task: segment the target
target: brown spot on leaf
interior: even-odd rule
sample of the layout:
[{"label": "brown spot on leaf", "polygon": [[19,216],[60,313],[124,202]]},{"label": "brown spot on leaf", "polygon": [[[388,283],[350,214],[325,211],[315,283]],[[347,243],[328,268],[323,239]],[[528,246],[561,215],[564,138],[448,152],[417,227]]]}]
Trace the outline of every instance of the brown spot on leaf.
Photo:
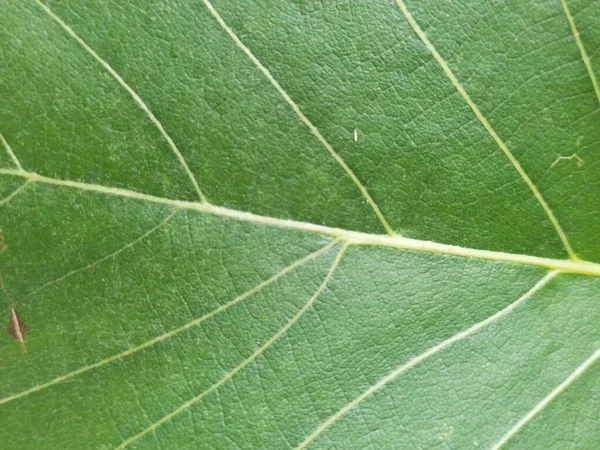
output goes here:
[{"label": "brown spot on leaf", "polygon": [[10,318],[9,325],[7,331],[12,337],[20,343],[22,348],[25,353],[27,353],[27,348],[25,342],[25,336],[29,330],[22,320],[19,314],[13,306],[10,311]]},{"label": "brown spot on leaf", "polygon": [[25,353],[27,353],[27,348],[25,342],[25,336],[30,329],[25,325],[16,309],[14,301],[8,292],[0,274],[0,285],[5,295],[9,301],[11,306],[10,311],[9,325],[7,329],[8,334],[20,343],[22,348]]},{"label": "brown spot on leaf", "polygon": [[0,254],[7,250],[8,248],[8,244],[7,244],[1,229],[0,230]]}]

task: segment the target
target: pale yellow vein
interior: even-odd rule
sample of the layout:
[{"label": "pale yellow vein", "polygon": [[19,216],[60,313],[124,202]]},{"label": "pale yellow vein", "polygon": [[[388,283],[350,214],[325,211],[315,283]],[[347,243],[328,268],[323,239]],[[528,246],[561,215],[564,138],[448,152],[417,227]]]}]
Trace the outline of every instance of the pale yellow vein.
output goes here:
[{"label": "pale yellow vein", "polygon": [[247,366],[257,359],[261,355],[270,347],[296,323],[312,306],[327,286],[336,269],[339,265],[348,244],[343,244],[327,274],[315,293],[293,317],[261,346],[247,358],[245,359],[222,378],[195,397],[183,403],[177,408],[139,433],[122,442],[115,450],[122,449],[169,421],[174,417],[192,406],[210,393],[221,387]]},{"label": "pale yellow vein", "polygon": [[19,399],[31,394],[53,386],[74,377],[130,356],[153,345],[166,340],[211,318],[240,302],[255,294],[297,268],[317,258],[332,247],[337,244],[334,240],[320,249],[294,262],[266,280],[258,284],[249,290],[220,306],[214,310],[179,327],[136,346],[130,348],[124,351],[55,378],[50,381],[38,385],[7,397],[0,399],[0,405]]},{"label": "pale yellow vein", "polygon": [[83,271],[88,270],[99,265],[105,261],[115,257],[126,250],[136,245],[167,224],[167,223],[177,212],[177,208],[157,224],[135,239],[113,252],[87,265],[71,271],[53,280],[47,282],[30,292],[27,297],[31,296],[48,287],[63,280]]},{"label": "pale yellow vein", "polygon": [[496,443],[491,448],[491,450],[497,450],[504,446],[511,439],[537,415],[541,412],[560,394],[564,391],[574,382],[590,367],[600,358],[600,349],[598,349],[570,374],[567,378],[554,389],[518,422]]},{"label": "pale yellow vein", "polygon": [[579,260],[569,260],[548,258],[488,250],[484,250],[398,236],[388,236],[380,234],[372,234],[287,219],[281,219],[204,203],[180,201],[141,193],[124,189],[67,180],[56,179],[21,170],[0,169],[0,174],[7,174],[22,177],[35,182],[134,199],[149,202],[168,205],[178,208],[197,211],[208,214],[261,225],[285,229],[292,229],[330,236],[353,245],[376,246],[417,251],[493,261],[509,262],[513,263],[543,267],[547,269],[590,276],[600,276],[600,264]]},{"label": "pale yellow vein", "polygon": [[41,0],[35,0],[36,3],[84,49],[99,63],[105,68],[120,85],[124,88],[157,128],[172,150],[181,164],[193,185],[202,203],[208,201],[202,192],[195,177],[182,154],[161,123],[141,98],[125,80],[101,57],[82,39],[59,17],[46,5]]},{"label": "pale yellow vein", "polygon": [[600,103],[600,87],[597,80],[591,61],[587,54],[585,47],[581,39],[580,34],[576,26],[574,18],[571,13],[567,4],[567,0],[561,0],[562,7],[569,23],[572,32],[574,36],[583,61],[588,73],[590,79],[592,83],[595,94],[599,103]]},{"label": "pale yellow vein", "polygon": [[10,194],[2,199],[0,199],[0,206],[2,206],[6,204],[11,200],[22,192],[31,182],[31,180],[27,180],[22,184]]},{"label": "pale yellow vein", "polygon": [[430,52],[436,61],[441,67],[446,75],[471,109],[479,121],[484,127],[515,168],[522,179],[527,185],[540,205],[541,205],[561,240],[565,249],[572,260],[577,260],[579,259],[572,248],[565,233],[553,212],[543,197],[541,193],[515,157],[484,115],[479,108],[471,98],[457,78],[447,63],[439,53],[415,19],[406,6],[403,0],[396,0],[397,4],[413,30]]},{"label": "pale yellow vein", "polygon": [[526,293],[510,305],[484,320],[466,329],[443,341],[411,359],[398,367],[366,390],[360,395],[340,409],[334,414],[324,421],[296,447],[296,450],[304,449],[323,433],[351,410],[356,407],[363,401],[393,381],[399,376],[422,362],[457,342],[465,339],[476,333],[485,327],[501,319],[514,310],[531,297],[560,272],[552,271],[547,274],[540,280]]},{"label": "pale yellow vein", "polygon": [[0,140],[5,148],[10,158],[11,158],[17,169],[22,170],[23,170],[22,166],[19,161],[12,149],[1,133],[0,134]]},{"label": "pale yellow vein", "polygon": [[269,71],[240,39],[229,25],[224,20],[209,0],[202,0],[214,18],[234,42],[238,48],[242,50],[257,68],[268,80],[279,93],[301,121],[307,126],[310,131],[337,162],[351,179],[358,188],[382,224],[388,235],[392,236],[396,234],[389,224],[378,206],[366,188],[343,159],[333,148],[316,127],[305,115],[294,101]]}]

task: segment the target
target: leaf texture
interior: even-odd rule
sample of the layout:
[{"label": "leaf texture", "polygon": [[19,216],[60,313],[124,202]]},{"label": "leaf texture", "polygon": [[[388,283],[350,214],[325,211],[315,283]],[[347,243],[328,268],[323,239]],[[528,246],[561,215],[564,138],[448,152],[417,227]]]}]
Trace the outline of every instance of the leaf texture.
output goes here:
[{"label": "leaf texture", "polygon": [[453,2],[398,0],[361,2],[177,0],[77,2],[0,0],[0,91],[5,104],[0,113],[0,272],[6,294],[1,307],[8,327],[15,313],[29,329],[22,344],[6,333],[0,339],[0,441],[3,449],[91,448],[474,448],[596,448],[600,440],[597,418],[600,411],[600,232],[600,126],[600,3],[596,0]]}]

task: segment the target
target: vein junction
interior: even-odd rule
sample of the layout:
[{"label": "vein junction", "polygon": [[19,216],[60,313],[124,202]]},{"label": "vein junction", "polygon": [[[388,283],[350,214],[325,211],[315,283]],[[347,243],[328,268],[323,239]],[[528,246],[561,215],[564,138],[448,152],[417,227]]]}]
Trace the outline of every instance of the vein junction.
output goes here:
[{"label": "vein junction", "polygon": [[[82,39],[74,32],[72,28],[68,25],[40,0],[34,0],[40,6],[49,17],[53,20],[90,55],[109,72],[112,77],[125,89],[136,103],[144,112],[156,127],[167,142],[170,147],[188,176],[196,191],[201,202],[207,202],[206,198],[201,190],[195,177],[188,165],[183,155],[180,151],[171,137],[166,131],[161,123],[138,94],[133,89],[105,60]],[[15,156],[15,161],[20,169],[21,167]],[[7,148],[10,153],[10,149],[6,143]]]},{"label": "vein junction", "polygon": [[313,305],[326,288],[335,271],[340,263],[348,244],[344,244],[340,249],[327,274],[318,288],[311,298],[299,309],[295,315],[291,318],[279,329],[262,345],[249,356],[236,366],[217,382],[193,398],[183,403],[178,407],[140,432],[124,441],[114,449],[122,449],[149,433],[153,431],[182,412],[188,409],[201,400],[207,395],[219,388],[259,357],[290,329],[294,324],[298,322],[301,318]]},{"label": "vein junction", "polygon": [[520,163],[501,138],[459,81],[446,61],[440,54],[422,29],[406,6],[403,0],[396,0],[397,5],[413,30],[429,51],[440,66],[457,91],[471,109],[476,117],[511,163],[545,212],[562,242],[565,249],[573,261],[578,261],[579,259],[572,248],[567,237],[558,220],[540,192],[537,187],[523,168]]},{"label": "vein junction", "polygon": [[306,125],[311,132],[336,161],[343,169],[351,180],[352,180],[375,213],[388,235],[393,236],[396,234],[384,216],[380,209],[366,188],[356,175],[339,154],[335,151],[331,145],[323,136],[318,129],[301,110],[297,103],[295,102],[268,70],[234,32],[232,28],[227,24],[209,0],[203,0],[204,4],[214,18],[234,42],[252,62],[260,72],[264,75],[292,109],[302,123]]},{"label": "vein junction", "polygon": [[[304,257],[285,267],[277,273],[238,296],[215,309],[183,325],[138,345],[131,347],[124,351],[60,376],[48,381],[7,397],[0,399],[0,405],[10,402],[50,387],[87,372],[128,357],[179,334],[212,318],[239,303],[258,293],[289,273],[310,262],[317,259],[333,247],[338,244],[335,240],[320,249]],[[171,214],[158,225],[141,237],[132,242],[117,252],[99,260],[92,264],[76,271],[84,270],[99,264],[111,257],[131,247],[164,223],[173,215]],[[76,272],[72,272],[51,283],[60,281]],[[46,287],[49,283],[35,290],[38,291]]]},{"label": "vein junction", "polygon": [[542,267],[547,269],[590,276],[600,276],[600,264],[579,260],[569,260],[546,258],[528,255],[477,249],[403,237],[372,234],[313,224],[306,222],[274,218],[205,203],[174,200],[141,193],[129,190],[67,180],[62,180],[43,176],[35,173],[22,170],[0,169],[0,174],[18,176],[34,182],[135,199],[148,202],[164,204],[183,209],[194,210],[213,215],[279,228],[292,229],[330,236],[340,241],[353,245],[367,245],[419,251],[494,261],[508,262]]},{"label": "vein junction", "polygon": [[[377,214],[390,236],[364,233],[317,225],[309,223],[262,216],[209,204],[204,197],[181,155],[158,121],[124,81],[59,19],[38,0],[39,5],[106,68],[126,88],[163,134],[187,171],[199,195],[201,202],[186,202],[153,196],[132,191],[92,184],[50,178],[23,170],[12,151],[8,148],[16,166],[16,170],[0,169],[0,173],[26,178],[25,183],[7,198],[0,202],[0,207],[29,184],[35,182],[170,205],[178,209],[187,209],[267,226],[300,230],[330,236],[336,239],[318,251],[292,264],[265,281],[213,311],[178,328],[125,351],[12,396],[0,400],[0,405],[59,383],[67,379],[136,353],[202,322],[253,295],[294,269],[321,255],[341,241],[343,245],[329,271],[314,295],[280,328],[261,346],[218,381],[196,396],[187,401],[140,432],[122,442],[117,448],[123,448],[146,435],[189,408],[220,387],[258,358],[294,325],[312,306],[325,289],[349,245],[371,245],[482,259],[540,266],[552,270],[523,296],[503,310],[440,343],[404,363],[345,406],[324,422],[296,448],[304,448],[354,407],[406,371],[456,342],[466,338],[491,323],[500,319],[530,297],[560,272],[576,273],[591,276],[600,276],[600,264],[582,261],[576,258],[565,236],[549,208],[527,175],[465,92],[443,60],[442,66],[461,94],[528,184],[550,217],[572,259],[561,260],[475,249],[395,236],[372,199],[355,176],[267,71],[223,21],[208,0],[202,0],[225,30],[281,93],[300,118],[338,161],[359,187]],[[506,434],[504,442],[508,440],[593,363],[600,358],[600,349]],[[81,270],[87,269],[131,247],[167,222],[174,213],[136,240],[114,253],[94,263],[70,273],[53,282],[59,281]],[[415,30],[437,58],[442,59],[399,0],[399,4]]]}]

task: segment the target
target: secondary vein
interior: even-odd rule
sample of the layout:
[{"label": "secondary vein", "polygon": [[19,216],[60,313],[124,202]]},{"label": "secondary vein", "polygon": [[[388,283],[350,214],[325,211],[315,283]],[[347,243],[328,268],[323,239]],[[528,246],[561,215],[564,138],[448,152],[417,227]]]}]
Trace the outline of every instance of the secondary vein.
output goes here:
[{"label": "secondary vein", "polygon": [[325,289],[340,263],[344,253],[348,245],[344,244],[341,248],[336,257],[327,274],[318,288],[311,298],[307,301],[301,309],[280,328],[261,346],[218,381],[202,392],[193,398],[183,403],[174,410],[149,426],[137,434],[127,439],[115,448],[115,450],[121,450],[140,438],[156,429],[193,405],[212,392],[218,389],[260,356],[278,340],[295,324],[299,321],[302,317],[313,305]]},{"label": "secondary vein", "polygon": [[520,420],[496,443],[489,450],[498,450],[503,447],[524,427],[537,415],[545,409],[557,396],[563,392],[600,358],[600,348],[599,348],[579,366],[561,383],[554,389]]},{"label": "secondary vein", "polygon": [[97,266],[105,261],[115,257],[121,253],[134,246],[147,238],[158,230],[165,226],[169,221],[178,211],[176,208],[157,224],[133,240],[124,245],[117,250],[85,266],[73,270],[55,279],[51,280],[36,288],[27,294],[27,298],[46,288],[52,285],[81,272]]},{"label": "secondary vein", "polygon": [[0,134],[0,140],[5,148],[9,156],[15,165],[17,169],[22,170],[23,170],[23,168],[15,154],[10,146],[1,133]]},{"label": "secondary vein", "polygon": [[[302,258],[287,266],[269,278],[256,285],[250,289],[215,309],[177,328],[171,330],[163,334],[116,354],[57,377],[47,382],[37,385],[25,390],[7,397],[0,399],[0,405],[16,400],[56,385],[74,377],[109,364],[123,359],[133,355],[158,343],[164,341],[189,329],[196,326],[254,295],[292,271],[317,258],[337,244],[337,241],[333,241],[316,251]],[[107,259],[107,257],[97,262],[98,264]]]},{"label": "secondary vein", "polygon": [[581,39],[580,34],[577,28],[573,17],[570,11],[566,0],[561,0],[562,7],[569,23],[570,27],[575,39],[583,61],[586,68],[592,84],[597,99],[600,104],[600,88],[592,65],[591,60],[587,54],[585,47]]},{"label": "secondary vein", "polygon": [[334,414],[324,421],[309,435],[297,446],[295,450],[300,450],[304,449],[323,433],[351,410],[356,407],[363,401],[393,381],[399,376],[429,358],[457,342],[463,340],[476,333],[490,324],[499,320],[514,310],[531,297],[559,273],[552,270],[523,295],[508,306],[482,321],[475,324],[430,348],[424,352],[412,358],[395,369],[376,383],[371,386],[360,395],[341,408]]},{"label": "secondary vein", "polygon": [[208,202],[200,188],[195,176],[189,167],[185,159],[173,140],[166,131],[161,123],[141,98],[125,80],[94,50],[81,38],[74,32],[72,28],[68,25],[47,6],[41,0],[34,0],[50,17],[53,20],[88,53],[109,72],[112,77],[127,91],[136,103],[144,112],[156,127],[167,142],[193,184],[194,188],[198,195],[201,202]]},{"label": "secondary vein", "polygon": [[407,8],[403,0],[395,0],[398,6],[413,30],[418,36],[440,66],[455,88],[463,98],[483,126],[509,160],[520,176],[529,188],[538,202],[544,210],[549,219],[562,242],[565,249],[572,260],[576,261],[580,260],[572,248],[566,235],[560,224],[549,206],[536,186],[516,158],[466,91],[451,69],[448,64],[440,54]]},{"label": "secondary vein", "polygon": [[11,193],[5,197],[1,199],[0,200],[0,206],[4,206],[6,204],[11,200],[22,192],[31,182],[30,180],[27,180]]},{"label": "secondary vein", "polygon": [[333,148],[316,127],[305,115],[294,101],[273,76],[270,72],[257,58],[235,33],[231,27],[227,24],[209,0],[203,0],[203,2],[211,14],[223,29],[235,43],[237,47],[241,49],[257,68],[268,80],[284,99],[303,123],[307,126],[310,131],[343,169],[358,188],[382,224],[388,235],[393,236],[396,234],[386,219],[378,206],[366,188],[343,159]]}]

